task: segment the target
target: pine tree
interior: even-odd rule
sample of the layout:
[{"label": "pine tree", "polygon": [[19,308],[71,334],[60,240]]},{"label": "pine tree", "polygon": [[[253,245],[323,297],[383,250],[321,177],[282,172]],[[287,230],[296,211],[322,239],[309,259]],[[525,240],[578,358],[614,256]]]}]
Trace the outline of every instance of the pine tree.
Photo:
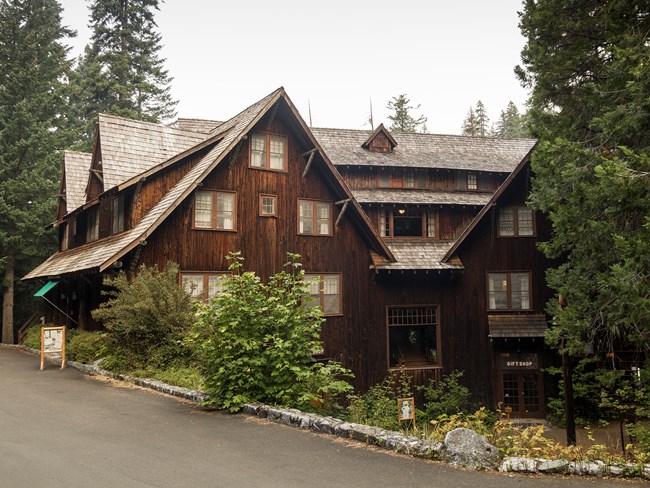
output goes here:
[{"label": "pine tree", "polygon": [[79,124],[88,148],[92,143],[92,136],[97,113],[102,112],[153,122],[164,122],[174,117],[177,102],[172,99],[170,89],[172,79],[164,68],[164,59],[160,59],[161,35],[155,32],[154,12],[159,9],[159,0],[93,0],[90,6],[91,13],[92,41],[79,60],[73,82],[75,86],[74,99],[79,106]]},{"label": "pine tree", "polygon": [[413,106],[410,105],[411,101],[405,94],[394,97],[387,104],[387,108],[393,112],[387,118],[392,121],[389,130],[401,132],[412,133],[419,132],[423,133],[427,132],[427,128],[426,124],[427,120],[426,116],[421,115],[417,118],[411,115],[411,110],[416,110],[420,108],[420,104]]},{"label": "pine tree", "polygon": [[526,118],[525,114],[520,114],[516,105],[511,101],[510,101],[505,111],[501,111],[500,116],[492,132],[495,137],[508,138],[524,138],[529,137],[529,133],[526,127]]},{"label": "pine tree", "polygon": [[571,353],[583,352],[584,343],[592,343],[599,351],[612,351],[616,345],[634,345],[641,350],[650,351],[650,94],[650,52],[647,41],[650,30],[650,4],[633,0],[581,2],[566,2],[559,0],[526,0],[519,27],[528,41],[522,53],[523,66],[516,70],[524,85],[532,90],[529,113],[531,129],[540,142],[532,161],[535,177],[531,202],[551,218],[554,234],[543,249],[549,257],[561,260],[562,264],[547,274],[549,285],[566,298],[566,308],[560,308],[554,301],[549,304],[556,326],[547,338],[562,350]]},{"label": "pine tree", "polygon": [[486,110],[481,100],[479,100],[474,108],[470,107],[466,118],[463,123],[462,130],[462,135],[471,136],[486,136],[490,135],[489,126],[489,118]]},{"label": "pine tree", "polygon": [[25,271],[51,253],[54,243],[54,236],[44,228],[53,215],[61,155],[57,150],[68,144],[67,135],[62,128],[65,124],[65,101],[63,80],[70,66],[67,56],[68,48],[62,43],[72,33],[61,25],[61,8],[56,0],[1,0],[0,5],[0,247],[2,251],[0,267],[4,275],[3,292],[2,343],[14,343],[14,309],[16,280]]}]

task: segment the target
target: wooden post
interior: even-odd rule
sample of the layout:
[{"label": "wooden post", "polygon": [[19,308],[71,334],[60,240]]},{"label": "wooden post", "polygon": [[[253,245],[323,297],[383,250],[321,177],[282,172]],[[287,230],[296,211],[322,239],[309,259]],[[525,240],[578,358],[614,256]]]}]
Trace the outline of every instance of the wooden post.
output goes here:
[{"label": "wooden post", "polygon": [[40,369],[41,371],[45,369],[45,353],[53,353],[60,352],[62,361],[61,365],[61,369],[65,369],[66,365],[65,343],[66,333],[66,327],[41,327],[41,362]]}]

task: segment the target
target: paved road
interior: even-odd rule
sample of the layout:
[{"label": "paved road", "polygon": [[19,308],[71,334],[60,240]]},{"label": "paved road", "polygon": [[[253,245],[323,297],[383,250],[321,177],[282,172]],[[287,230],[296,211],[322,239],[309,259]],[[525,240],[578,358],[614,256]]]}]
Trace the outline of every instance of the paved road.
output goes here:
[{"label": "paved road", "polygon": [[572,478],[527,477],[461,471],[439,464],[391,454],[346,441],[312,433],[246,416],[206,412],[189,403],[149,391],[84,375],[71,368],[62,371],[52,364],[43,372],[39,371],[39,358],[20,350],[0,347],[0,488],[83,487],[149,488],[154,487],[209,487],[213,488],[248,487],[371,487],[375,488],[438,487],[524,488],[533,487],[630,487],[630,483]]}]

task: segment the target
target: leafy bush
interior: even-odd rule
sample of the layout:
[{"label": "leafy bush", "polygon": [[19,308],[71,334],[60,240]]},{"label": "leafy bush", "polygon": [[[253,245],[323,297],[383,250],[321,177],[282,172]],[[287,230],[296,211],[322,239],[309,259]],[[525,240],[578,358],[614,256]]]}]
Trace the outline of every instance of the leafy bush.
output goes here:
[{"label": "leafy bush", "polygon": [[348,419],[352,422],[370,425],[391,430],[401,430],[403,426],[398,422],[398,412],[397,399],[413,396],[410,377],[405,372],[401,371],[395,375],[389,374],[383,382],[372,387],[364,395],[349,395]]},{"label": "leafy bush", "polygon": [[428,385],[417,388],[424,393],[425,410],[426,414],[429,419],[436,419],[443,415],[449,416],[460,413],[465,413],[469,411],[471,407],[470,400],[470,392],[468,388],[460,384],[460,380],[463,375],[463,371],[453,371],[442,378],[437,386],[432,379]]},{"label": "leafy bush", "polygon": [[115,278],[106,278],[104,284],[110,288],[104,294],[111,297],[92,312],[92,317],[104,324],[108,339],[108,355],[103,364],[106,368],[118,371],[126,371],[151,367],[164,369],[173,364],[186,363],[189,356],[189,350],[184,346],[183,339],[189,330],[194,319],[193,306],[189,296],[178,284],[178,266],[169,262],[163,271],[143,265],[130,281],[126,274],[121,271]]},{"label": "leafy bush", "polygon": [[341,376],[351,374],[336,363],[323,363],[314,361],[312,352],[322,348],[319,338],[320,326],[323,320],[321,308],[309,306],[310,297],[303,279],[305,274],[297,260],[299,255],[289,254],[288,270],[277,273],[265,284],[252,272],[240,272],[243,259],[239,253],[231,253],[228,257],[231,261],[230,270],[234,273],[225,281],[223,293],[208,304],[198,306],[198,317],[190,340],[204,374],[207,391],[211,397],[211,405],[237,412],[245,403],[254,401],[305,408],[313,401],[323,401],[325,396],[331,399],[352,387]]},{"label": "leafy bush", "polygon": [[41,326],[36,326],[29,328],[25,336],[24,345],[31,348],[35,349],[40,350],[41,346]]},{"label": "leafy bush", "polygon": [[200,391],[204,391],[204,382],[200,371],[195,366],[186,366],[174,365],[164,369],[159,369],[151,367],[144,369],[129,371],[132,376],[140,378],[150,378],[159,380],[167,384],[186,388],[191,390]]},{"label": "leafy bush", "polygon": [[107,341],[106,334],[102,332],[79,331],[74,328],[66,332],[66,357],[70,360],[86,364],[92,364],[94,361],[104,357],[107,351]]}]

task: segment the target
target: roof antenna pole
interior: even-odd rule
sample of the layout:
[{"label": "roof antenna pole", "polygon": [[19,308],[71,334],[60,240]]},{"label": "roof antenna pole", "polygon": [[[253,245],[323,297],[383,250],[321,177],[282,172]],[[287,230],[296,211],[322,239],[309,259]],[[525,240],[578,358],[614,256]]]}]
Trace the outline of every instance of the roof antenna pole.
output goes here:
[{"label": "roof antenna pole", "polygon": [[371,97],[369,97],[370,105],[370,115],[369,122],[371,126],[371,130],[374,130],[373,110],[372,107],[372,101]]},{"label": "roof antenna pole", "polygon": [[311,110],[310,101],[308,98],[308,103],[309,121],[309,125],[310,129],[313,128],[312,121],[312,117]]}]

